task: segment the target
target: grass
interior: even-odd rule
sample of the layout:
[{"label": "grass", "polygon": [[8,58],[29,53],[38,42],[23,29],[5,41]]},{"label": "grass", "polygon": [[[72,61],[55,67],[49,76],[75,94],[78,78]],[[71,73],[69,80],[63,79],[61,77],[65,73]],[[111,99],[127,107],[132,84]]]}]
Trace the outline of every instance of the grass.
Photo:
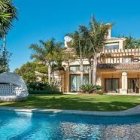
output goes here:
[{"label": "grass", "polygon": [[124,110],[140,105],[140,96],[122,96],[116,95],[118,96],[112,95],[85,95],[87,94],[79,95],[47,95],[43,94],[45,95],[30,95],[27,100],[18,102],[0,102],[0,106],[16,107],[25,108],[33,108],[52,109],[58,109],[73,110],[77,110],[96,111],[115,111]]}]

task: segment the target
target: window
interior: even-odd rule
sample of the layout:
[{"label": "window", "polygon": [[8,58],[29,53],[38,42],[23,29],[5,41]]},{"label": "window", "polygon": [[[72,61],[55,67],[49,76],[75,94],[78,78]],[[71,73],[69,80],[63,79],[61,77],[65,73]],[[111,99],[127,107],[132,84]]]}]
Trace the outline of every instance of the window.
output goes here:
[{"label": "window", "polygon": [[90,66],[86,65],[85,67],[84,65],[83,71],[87,73],[89,72],[89,70]]},{"label": "window", "polygon": [[110,79],[105,79],[105,88],[106,92],[114,93],[118,93],[119,91],[119,79],[115,78],[108,78]]},{"label": "window", "polygon": [[109,43],[107,43],[106,42],[105,49],[119,49],[119,42],[113,42]]},{"label": "window", "polygon": [[80,66],[71,66],[70,69],[71,72],[76,72],[80,71]]},{"label": "window", "polygon": [[119,45],[105,45],[105,49],[119,49]]},{"label": "window", "polygon": [[139,84],[139,79],[137,78],[128,78],[128,92],[131,93],[139,93],[139,89],[140,85],[139,87],[140,82]]},{"label": "window", "polygon": [[[80,70],[80,66],[70,66],[70,71],[73,72],[79,72]],[[89,71],[90,66],[86,65],[84,66],[83,67],[83,72],[88,73]]]},{"label": "window", "polygon": [[[81,82],[81,78],[80,75],[71,75],[70,78],[70,91],[73,92],[80,91]],[[89,76],[88,75],[84,75],[83,78],[83,84],[88,84],[89,82]]]}]

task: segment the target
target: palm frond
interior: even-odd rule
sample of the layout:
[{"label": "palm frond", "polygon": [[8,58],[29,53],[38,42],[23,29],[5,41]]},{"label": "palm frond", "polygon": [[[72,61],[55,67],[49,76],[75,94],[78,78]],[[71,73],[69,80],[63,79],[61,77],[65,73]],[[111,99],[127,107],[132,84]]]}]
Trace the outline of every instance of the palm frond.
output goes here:
[{"label": "palm frond", "polygon": [[1,38],[6,34],[7,34],[8,31],[12,25],[12,21],[17,17],[17,11],[11,0],[0,0],[0,38]]}]

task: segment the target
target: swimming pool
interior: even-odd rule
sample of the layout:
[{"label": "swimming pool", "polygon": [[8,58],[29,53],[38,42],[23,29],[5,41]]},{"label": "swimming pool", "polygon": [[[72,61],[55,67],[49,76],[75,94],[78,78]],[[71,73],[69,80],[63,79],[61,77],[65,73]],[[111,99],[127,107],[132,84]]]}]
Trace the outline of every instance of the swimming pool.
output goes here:
[{"label": "swimming pool", "polygon": [[0,140],[55,140],[67,140],[65,139],[72,140],[83,139],[90,140],[124,140],[132,140],[134,139],[139,140],[140,138],[140,115],[124,116],[120,116],[116,117],[114,116],[110,117],[104,116],[82,115],[75,114],[53,113],[36,113],[38,112],[30,113],[25,112],[7,111],[3,110],[1,111],[0,112]]}]

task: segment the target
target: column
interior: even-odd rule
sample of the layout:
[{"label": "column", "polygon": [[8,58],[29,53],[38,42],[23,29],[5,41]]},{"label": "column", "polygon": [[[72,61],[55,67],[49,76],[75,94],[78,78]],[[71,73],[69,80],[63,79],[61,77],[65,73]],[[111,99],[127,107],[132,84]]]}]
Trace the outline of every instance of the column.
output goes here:
[{"label": "column", "polygon": [[66,74],[66,82],[67,80],[66,85],[66,91],[69,92],[70,92],[70,72],[69,67],[67,67]]},{"label": "column", "polygon": [[123,72],[122,75],[122,87],[120,91],[121,94],[127,94],[128,84],[127,76],[127,72]]}]

